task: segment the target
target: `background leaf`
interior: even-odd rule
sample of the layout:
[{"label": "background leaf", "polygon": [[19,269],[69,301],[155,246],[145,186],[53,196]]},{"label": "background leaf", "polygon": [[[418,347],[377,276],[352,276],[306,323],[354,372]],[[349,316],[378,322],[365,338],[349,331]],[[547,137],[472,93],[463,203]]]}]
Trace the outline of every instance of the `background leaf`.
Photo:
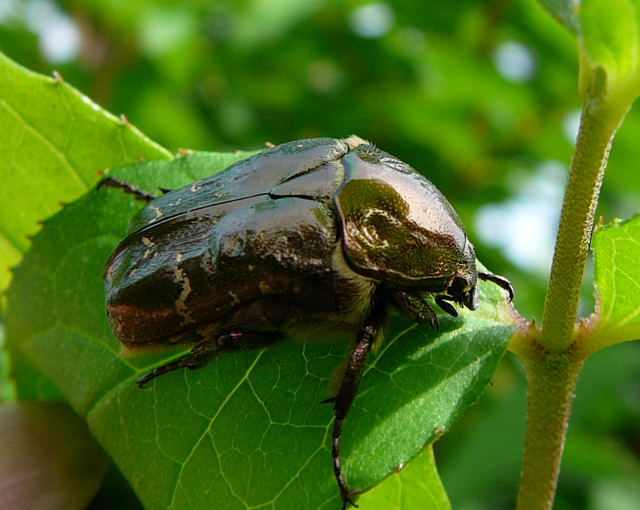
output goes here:
[{"label": "background leaf", "polygon": [[399,472],[392,475],[372,490],[362,495],[358,501],[359,508],[363,510],[374,510],[378,509],[393,510],[450,510],[451,506],[437,472],[432,448],[428,447]]},{"label": "background leaf", "polygon": [[580,5],[579,15],[580,19],[582,48],[594,66],[600,66],[605,70],[610,81],[623,80],[637,72],[638,65],[640,36],[638,23],[639,17],[638,6],[636,0],[583,0]]},{"label": "background leaf", "polygon": [[0,407],[0,478],[3,482],[0,494],[0,508],[57,508],[74,509],[87,508],[103,479],[109,460],[88,430],[86,423],[65,404],[48,402],[8,403]]},{"label": "background leaf", "polygon": [[147,138],[127,122],[122,122],[66,83],[55,77],[45,77],[17,65],[0,52],[0,123],[2,130],[0,141],[0,180],[3,184],[0,188],[0,292],[7,288],[10,277],[9,268],[17,263],[28,246],[28,238],[38,230],[38,223],[59,209],[60,203],[76,199],[100,180],[99,170],[144,159],[170,158],[171,154]]},{"label": "background leaf", "polygon": [[587,341],[593,345],[603,346],[630,340],[640,339],[640,268],[637,261],[637,255],[640,244],[640,215],[626,221],[617,221],[595,232],[592,243],[594,253],[595,275],[599,305],[596,317],[596,326],[594,332],[589,332]]},{"label": "background leaf", "polygon": [[620,112],[613,115],[614,123],[618,124],[640,92],[640,4],[635,0],[583,0],[580,4],[579,12],[580,26],[580,71],[579,88],[584,98],[593,97],[602,100],[610,110]]},{"label": "background leaf", "polygon": [[[49,377],[78,413],[86,417],[93,433],[119,466],[147,508],[228,508],[269,505],[275,508],[337,508],[339,499],[330,463],[331,408],[318,403],[327,397],[328,378],[345,353],[345,346],[338,344],[304,344],[286,340],[268,349],[225,356],[195,372],[178,371],[159,378],[145,392],[136,387],[135,378],[170,357],[167,353],[124,359],[105,319],[102,272],[107,256],[124,235],[128,218],[142,205],[117,189],[100,189],[69,205],[47,223],[17,271],[8,295],[7,331],[10,347]],[[476,312],[463,312],[459,319],[442,318],[441,335],[402,318],[394,318],[386,336],[388,340],[369,365],[358,397],[346,422],[343,443],[345,468],[351,487],[368,488],[417,455],[423,447],[445,431],[475,402],[505,349],[512,328],[501,289],[482,282],[482,307]],[[220,169],[246,154],[218,155],[196,153],[170,162],[150,162],[116,170],[113,174],[151,192],[159,186],[171,188]],[[19,391],[30,386],[19,370],[13,372]]]}]

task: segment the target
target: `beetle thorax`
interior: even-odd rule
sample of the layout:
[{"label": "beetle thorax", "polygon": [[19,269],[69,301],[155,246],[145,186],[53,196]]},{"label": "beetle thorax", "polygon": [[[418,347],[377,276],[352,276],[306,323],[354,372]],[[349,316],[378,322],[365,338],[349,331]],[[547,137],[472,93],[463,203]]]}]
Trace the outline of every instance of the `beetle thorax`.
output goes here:
[{"label": "beetle thorax", "polygon": [[351,175],[337,194],[336,201],[342,223],[342,239],[345,256],[349,264],[356,272],[392,287],[415,287],[434,292],[444,291],[453,276],[466,269],[475,270],[474,261],[470,267],[466,255],[467,238],[457,216],[441,194],[425,179],[414,172],[405,173],[381,164],[373,165],[367,162],[357,161],[352,163]]}]

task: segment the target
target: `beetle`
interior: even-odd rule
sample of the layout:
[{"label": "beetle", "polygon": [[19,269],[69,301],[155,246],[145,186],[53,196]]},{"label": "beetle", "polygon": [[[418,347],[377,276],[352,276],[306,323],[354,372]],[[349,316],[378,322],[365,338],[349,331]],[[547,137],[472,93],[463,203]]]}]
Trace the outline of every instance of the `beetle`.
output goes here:
[{"label": "beetle", "polygon": [[382,340],[382,328],[390,308],[437,328],[439,320],[427,297],[448,315],[457,316],[455,305],[475,310],[479,307],[477,279],[489,280],[506,290],[510,301],[514,292],[507,278],[476,269],[474,249],[456,212],[433,184],[407,164],[354,135],[344,139],[320,138],[283,143],[232,165],[228,169],[156,198],[115,180],[107,181],[150,202],[130,222],[128,236],[115,248],[105,267],[107,313],[112,330],[126,347],[134,349],[173,345],[193,346],[188,355],[157,368],[138,380],[140,387],[159,376],[180,368],[197,369],[222,353],[266,347],[288,335],[302,341],[342,337],[354,342],[337,394],[325,402],[333,403],[333,470],[345,509],[357,492],[348,489],[340,463],[340,441],[343,422],[356,395],[368,353]]}]

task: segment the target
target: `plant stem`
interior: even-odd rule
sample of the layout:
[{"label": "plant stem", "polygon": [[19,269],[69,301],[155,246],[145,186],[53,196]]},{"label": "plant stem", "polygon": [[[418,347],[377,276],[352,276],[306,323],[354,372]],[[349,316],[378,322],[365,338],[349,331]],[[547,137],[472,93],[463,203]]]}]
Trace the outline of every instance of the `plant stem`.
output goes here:
[{"label": "plant stem", "polygon": [[587,100],[583,113],[564,198],[548,290],[545,301],[542,332],[539,340],[540,344],[552,352],[562,352],[572,341],[585,262],[589,246],[598,196],[613,137],[618,126],[626,111],[616,115],[599,107],[601,103],[595,100]]},{"label": "plant stem", "polygon": [[518,334],[510,347],[523,360],[528,378],[528,410],[525,449],[517,506],[517,510],[546,510],[551,508],[554,499],[559,469],[576,381],[584,360],[582,351],[574,345],[578,303],[586,257],[589,247],[597,201],[613,137],[628,108],[628,104],[611,104],[596,93],[586,99],[564,199],[549,284],[545,302],[542,330],[538,331],[532,323]]},{"label": "plant stem", "polygon": [[551,508],[556,490],[557,480],[575,385],[582,362],[577,362],[567,354],[546,354],[542,358],[525,362],[527,370],[529,395],[525,454],[517,504],[517,510],[538,510]]}]

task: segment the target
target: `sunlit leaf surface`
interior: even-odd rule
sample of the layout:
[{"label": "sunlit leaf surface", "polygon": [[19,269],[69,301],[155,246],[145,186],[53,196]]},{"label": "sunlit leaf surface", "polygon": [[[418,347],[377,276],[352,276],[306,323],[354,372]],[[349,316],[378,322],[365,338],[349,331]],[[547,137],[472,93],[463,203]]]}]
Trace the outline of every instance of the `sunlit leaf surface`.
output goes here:
[{"label": "sunlit leaf surface", "polygon": [[592,241],[592,248],[595,254],[595,277],[599,302],[599,316],[596,328],[592,335],[598,338],[598,342],[604,345],[630,340],[640,339],[640,268],[637,255],[640,248],[640,215],[622,222],[615,222],[608,226],[597,230]]},{"label": "sunlit leaf surface", "polygon": [[44,220],[60,208],[60,204],[77,198],[100,180],[99,170],[145,159],[155,159],[172,157],[167,151],[144,136],[127,122],[123,122],[107,112],[58,77],[47,77],[30,71],[16,64],[0,52],[0,123],[2,134],[0,138],[0,260],[0,293],[7,287],[10,277],[9,268],[17,263],[28,246],[28,237],[39,229],[38,222]]},{"label": "sunlit leaf surface", "polygon": [[364,494],[358,501],[359,507],[363,510],[375,510],[384,508],[386,510],[450,510],[451,506],[437,472],[432,448],[430,446],[400,471],[392,475],[372,490]]}]

